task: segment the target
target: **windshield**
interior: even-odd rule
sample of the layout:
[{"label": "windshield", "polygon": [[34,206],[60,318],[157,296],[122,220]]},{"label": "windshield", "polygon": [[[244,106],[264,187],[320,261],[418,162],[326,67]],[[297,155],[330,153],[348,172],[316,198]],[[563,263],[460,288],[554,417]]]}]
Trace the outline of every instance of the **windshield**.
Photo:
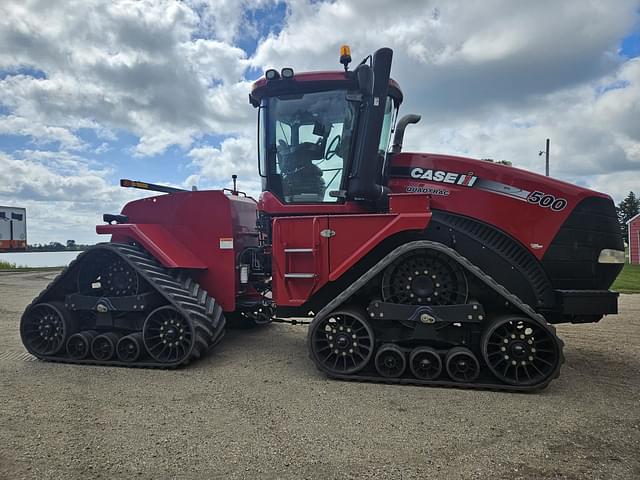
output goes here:
[{"label": "windshield", "polygon": [[267,114],[259,135],[264,135],[266,139],[264,151],[265,173],[276,178],[272,183],[272,190],[287,203],[335,202],[339,198],[330,196],[330,192],[340,190],[345,166],[349,158],[352,137],[354,132],[357,107],[354,103],[346,100],[346,90],[331,91],[273,97],[266,99]]}]

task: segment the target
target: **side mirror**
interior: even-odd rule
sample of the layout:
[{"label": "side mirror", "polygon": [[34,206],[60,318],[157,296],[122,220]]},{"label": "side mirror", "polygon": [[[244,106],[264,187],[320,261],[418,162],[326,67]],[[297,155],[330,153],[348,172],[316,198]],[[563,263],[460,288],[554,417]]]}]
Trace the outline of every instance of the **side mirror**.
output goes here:
[{"label": "side mirror", "polygon": [[320,137],[324,137],[326,135],[325,128],[323,124],[315,120],[313,130],[313,134]]},{"label": "side mirror", "polygon": [[368,95],[373,95],[374,78],[373,71],[369,65],[365,64],[362,64],[357,67],[355,72],[356,74],[359,89],[363,94]]}]

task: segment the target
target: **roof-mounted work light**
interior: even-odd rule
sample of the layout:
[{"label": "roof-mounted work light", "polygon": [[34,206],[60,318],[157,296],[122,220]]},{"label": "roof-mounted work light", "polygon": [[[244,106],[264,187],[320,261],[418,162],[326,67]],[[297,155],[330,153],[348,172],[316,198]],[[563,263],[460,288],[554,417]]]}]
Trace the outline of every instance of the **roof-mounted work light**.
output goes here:
[{"label": "roof-mounted work light", "polygon": [[269,81],[278,79],[280,76],[280,74],[274,69],[270,69],[265,72],[265,78]]},{"label": "roof-mounted work light", "polygon": [[294,73],[293,69],[289,67],[286,67],[281,70],[281,74],[282,78],[287,79],[291,79],[292,77],[293,79]]}]

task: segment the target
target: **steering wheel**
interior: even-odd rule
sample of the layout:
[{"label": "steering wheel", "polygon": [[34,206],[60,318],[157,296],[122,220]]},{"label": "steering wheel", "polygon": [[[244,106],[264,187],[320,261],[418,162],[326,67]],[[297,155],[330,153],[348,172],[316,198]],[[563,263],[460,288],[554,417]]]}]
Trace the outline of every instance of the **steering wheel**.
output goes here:
[{"label": "steering wheel", "polygon": [[330,142],[326,152],[325,159],[328,160],[330,159],[337,154],[338,150],[340,150],[341,146],[341,135],[336,135]]}]

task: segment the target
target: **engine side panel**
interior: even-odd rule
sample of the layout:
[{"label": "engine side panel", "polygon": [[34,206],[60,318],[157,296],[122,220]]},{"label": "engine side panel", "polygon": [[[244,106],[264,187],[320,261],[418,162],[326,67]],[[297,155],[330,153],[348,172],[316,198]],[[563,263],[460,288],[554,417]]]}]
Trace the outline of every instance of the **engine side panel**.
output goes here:
[{"label": "engine side panel", "polygon": [[402,153],[393,157],[388,184],[392,191],[399,193],[427,193],[432,195],[432,208],[463,215],[497,227],[519,241],[539,260],[543,258],[560,228],[577,204],[585,198],[593,196],[610,199],[605,195],[564,182],[505,165],[459,157],[430,154]]}]

